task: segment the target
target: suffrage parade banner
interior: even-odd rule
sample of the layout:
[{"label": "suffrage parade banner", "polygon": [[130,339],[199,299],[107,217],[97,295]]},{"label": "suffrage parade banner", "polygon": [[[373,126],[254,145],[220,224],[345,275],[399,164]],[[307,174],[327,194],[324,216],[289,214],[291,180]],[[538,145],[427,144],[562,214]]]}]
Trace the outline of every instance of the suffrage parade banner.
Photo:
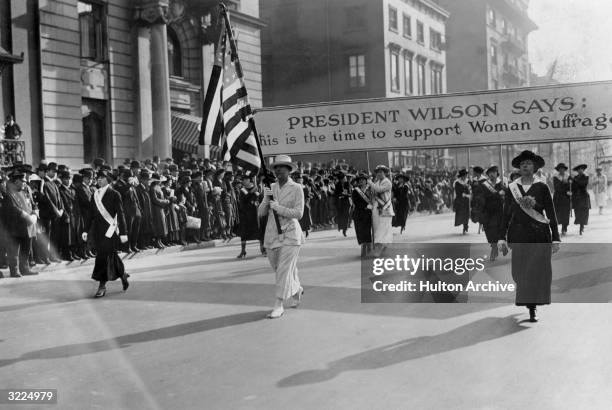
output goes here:
[{"label": "suffrage parade banner", "polygon": [[262,148],[264,155],[334,152],[460,146],[590,139],[612,136],[612,81],[569,84],[553,86],[416,97],[374,99],[266,108],[258,110],[256,114]]}]

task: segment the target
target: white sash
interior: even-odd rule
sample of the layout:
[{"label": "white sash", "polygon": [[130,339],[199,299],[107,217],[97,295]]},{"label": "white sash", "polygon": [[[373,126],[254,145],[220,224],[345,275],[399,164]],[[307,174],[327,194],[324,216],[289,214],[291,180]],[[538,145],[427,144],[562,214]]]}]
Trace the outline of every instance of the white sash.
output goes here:
[{"label": "white sash", "polygon": [[517,179],[515,181],[509,184],[509,188],[514,198],[517,203],[526,214],[538,222],[548,224],[550,221],[542,214],[538,212],[534,209],[530,209],[523,207],[519,201],[523,196],[519,189]]},{"label": "white sash", "polygon": [[497,193],[494,186],[491,184],[490,180],[485,180],[482,184],[492,193]]},{"label": "white sash", "polygon": [[357,192],[362,198],[365,202],[369,204],[370,202],[370,200],[366,195],[359,187],[355,187],[355,189]]},{"label": "white sash", "polygon": [[102,202],[102,197],[98,194],[98,190],[94,195],[94,200],[97,208],[100,213],[104,219],[109,225],[109,227],[104,235],[108,238],[111,238],[115,232],[116,233],[119,234],[118,222],[117,221],[117,215],[113,218],[104,206]]}]

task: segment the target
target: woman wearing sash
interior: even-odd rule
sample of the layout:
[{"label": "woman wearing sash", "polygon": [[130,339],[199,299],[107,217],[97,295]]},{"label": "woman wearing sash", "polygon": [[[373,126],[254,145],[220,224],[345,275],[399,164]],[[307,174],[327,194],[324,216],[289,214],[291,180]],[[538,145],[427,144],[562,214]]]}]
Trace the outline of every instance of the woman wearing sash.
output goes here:
[{"label": "woman wearing sash", "polygon": [[584,173],[587,166],[586,164],[580,164],[572,169],[577,172],[577,175],[573,178],[571,187],[572,191],[572,205],[574,210],[575,218],[574,225],[580,225],[579,235],[582,235],[584,231],[584,226],[588,225],[589,211],[591,207],[590,198],[588,191],[589,181],[589,176]]},{"label": "woman wearing sash", "polygon": [[562,230],[561,234],[562,236],[566,235],[570,219],[571,201],[571,190],[572,178],[567,173],[568,168],[564,163],[560,163],[554,168],[559,173],[553,177],[553,185],[554,189],[553,200],[558,223],[562,225]]},{"label": "woman wearing sash", "polygon": [[500,247],[506,249],[506,238],[512,250],[512,277],[516,284],[516,294],[515,305],[520,306],[526,306],[529,311],[531,322],[537,322],[536,311],[536,306],[551,304],[551,286],[552,276],[551,255],[558,251],[560,242],[557,222],[552,198],[549,187],[542,181],[534,178],[534,172],[545,165],[543,158],[530,151],[524,151],[512,161],[512,166],[520,169],[521,177],[509,184],[510,195],[506,195]]},{"label": "woman wearing sash", "polygon": [[490,261],[495,261],[498,254],[498,242],[502,234],[501,229],[503,215],[505,192],[504,187],[501,181],[498,177],[498,166],[491,166],[485,171],[488,179],[481,181],[482,191],[482,207],[480,219],[483,225],[487,241],[491,245]]},{"label": "woman wearing sash", "polygon": [[377,250],[379,257],[383,250],[385,245],[393,242],[392,223],[392,219],[394,215],[392,204],[392,183],[388,177],[389,173],[389,169],[383,165],[378,165],[375,170],[375,182],[369,182],[369,188],[373,195],[373,203],[372,222],[374,238],[374,245]]},{"label": "woman wearing sash", "polygon": [[353,217],[358,244],[361,245],[361,257],[365,258],[371,250],[372,236],[372,208],[370,195],[371,194],[368,188],[368,176],[365,174],[359,174],[356,178],[357,185],[352,192],[352,199],[354,206]]},{"label": "woman wearing sash", "polygon": [[465,235],[468,231],[468,225],[470,217],[470,207],[471,189],[468,180],[468,171],[462,168],[457,174],[457,178],[454,183],[455,197],[453,205],[453,209],[455,212],[455,219],[454,226],[458,226],[463,225],[463,234]]},{"label": "woman wearing sash", "polygon": [[104,171],[99,171],[96,175],[99,189],[92,196],[91,206],[92,218],[85,222],[85,227],[82,237],[83,241],[87,242],[89,231],[96,251],[96,256],[92,279],[99,281],[99,287],[95,295],[96,299],[105,296],[106,290],[106,282],[121,279],[124,292],[129,287],[128,279],[129,275],[125,273],[123,262],[117,253],[121,243],[127,243],[127,229],[122,204],[121,195],[109,185],[112,180],[110,174]]}]

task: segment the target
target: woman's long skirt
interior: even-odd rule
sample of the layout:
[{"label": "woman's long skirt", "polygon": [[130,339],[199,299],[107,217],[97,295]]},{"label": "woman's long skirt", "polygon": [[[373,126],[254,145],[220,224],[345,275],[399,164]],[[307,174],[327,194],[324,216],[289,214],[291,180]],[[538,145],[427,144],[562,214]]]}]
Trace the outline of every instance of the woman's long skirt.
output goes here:
[{"label": "woman's long skirt", "polygon": [[372,221],[374,236],[374,243],[384,244],[393,243],[392,221],[392,217],[381,217],[377,209],[372,212]]},{"label": "woman's long skirt", "polygon": [[300,287],[297,264],[300,246],[282,246],[278,248],[267,249],[267,255],[270,263],[276,274],[276,284],[275,295],[277,299],[287,300],[298,292]]},{"label": "woman's long skirt", "polygon": [[113,281],[122,277],[125,272],[123,261],[116,251],[118,241],[118,237],[115,235],[111,238],[98,239],[95,241],[96,255],[94,269],[92,275],[92,279],[100,282]]},{"label": "woman's long skirt", "polygon": [[372,243],[372,220],[371,213],[364,214],[360,215],[358,218],[354,218],[355,229],[356,233],[357,240],[359,245],[366,243]]},{"label": "woman's long skirt", "polygon": [[512,275],[513,279],[516,284],[516,298],[515,302],[517,306],[523,306],[531,304],[542,305],[551,303],[551,292],[552,270],[551,258],[552,252],[551,247],[551,243],[511,243],[512,255]]}]

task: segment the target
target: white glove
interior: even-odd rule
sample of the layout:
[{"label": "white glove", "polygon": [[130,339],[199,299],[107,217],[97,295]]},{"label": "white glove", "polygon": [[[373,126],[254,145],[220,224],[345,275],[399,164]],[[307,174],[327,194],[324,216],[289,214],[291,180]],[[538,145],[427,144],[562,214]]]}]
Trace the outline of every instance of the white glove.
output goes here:
[{"label": "white glove", "polygon": [[28,220],[29,218],[30,225],[32,225],[36,224],[37,220],[37,216],[34,214],[31,215],[30,214]]},{"label": "white glove", "polygon": [[128,236],[126,235],[121,235],[120,238],[121,243],[126,243],[128,240]]},{"label": "white glove", "polygon": [[87,242],[88,237],[88,233],[87,232],[83,232],[81,236],[81,237],[83,241],[83,242]]},{"label": "white glove", "polygon": [[274,210],[278,210],[279,206],[280,206],[278,202],[274,200],[271,200],[269,203],[270,207]]},{"label": "white glove", "polygon": [[271,188],[265,187],[263,193],[264,191],[264,196],[267,197],[272,197],[273,195],[273,190],[272,192]]},{"label": "white glove", "polygon": [[373,206],[371,205],[367,205],[367,209],[368,209],[372,210],[373,208]]},{"label": "white glove", "polygon": [[58,215],[58,217],[62,217],[64,213],[64,212],[63,208],[62,210],[59,210]]}]

